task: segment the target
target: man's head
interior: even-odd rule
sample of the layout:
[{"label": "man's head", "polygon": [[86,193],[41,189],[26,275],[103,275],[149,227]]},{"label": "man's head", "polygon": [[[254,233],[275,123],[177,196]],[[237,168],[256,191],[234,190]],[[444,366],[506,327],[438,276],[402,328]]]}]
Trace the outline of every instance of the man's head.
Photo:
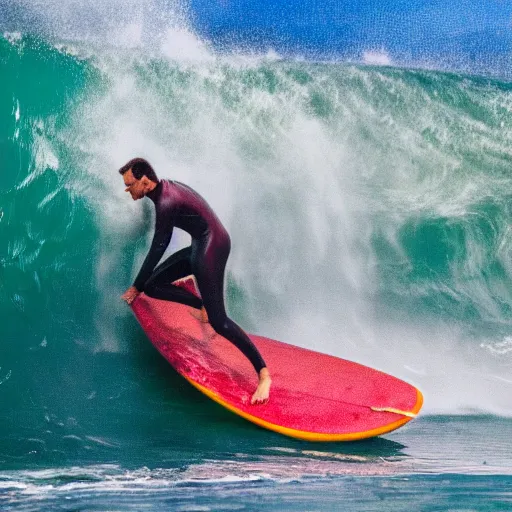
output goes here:
[{"label": "man's head", "polygon": [[155,188],[159,181],[153,168],[145,159],[139,158],[134,158],[119,169],[119,173],[123,176],[123,179],[126,186],[125,190],[131,194],[133,200],[141,199],[149,192]]}]

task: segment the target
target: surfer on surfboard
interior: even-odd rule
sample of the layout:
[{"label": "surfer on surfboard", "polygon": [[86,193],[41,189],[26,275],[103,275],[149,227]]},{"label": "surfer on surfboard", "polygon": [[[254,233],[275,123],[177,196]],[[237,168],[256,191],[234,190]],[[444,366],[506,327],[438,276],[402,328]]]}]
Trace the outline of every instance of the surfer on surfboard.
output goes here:
[{"label": "surfer on surfboard", "polygon": [[[168,180],[159,180],[149,162],[141,158],[134,158],[118,170],[123,177],[126,188],[134,201],[148,196],[153,202],[156,210],[156,221],[154,237],[148,254],[132,286],[121,296],[129,305],[142,292],[151,297],[183,303],[202,310],[204,316],[216,332],[234,344],[250,361],[258,374],[259,380],[258,386],[251,399],[251,404],[262,404],[268,401],[271,382],[270,374],[261,355],[246,333],[233,321],[226,314],[224,302],[224,272],[230,249],[230,238],[226,230],[212,209],[200,195],[189,187],[179,182]],[[192,245],[173,254],[156,268],[170,242],[174,227],[180,228],[190,234],[192,239]],[[194,275],[201,295],[201,299],[172,283],[189,275]]]}]

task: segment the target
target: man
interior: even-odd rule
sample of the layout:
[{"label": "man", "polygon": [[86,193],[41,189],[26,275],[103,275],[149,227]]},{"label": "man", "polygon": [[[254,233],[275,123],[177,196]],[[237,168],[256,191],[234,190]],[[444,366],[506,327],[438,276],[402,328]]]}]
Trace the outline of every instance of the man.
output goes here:
[{"label": "man", "polygon": [[[224,301],[224,272],[230,249],[230,239],[226,230],[212,209],[200,195],[189,187],[181,183],[168,180],[159,180],[150,164],[142,158],[135,158],[126,163],[119,171],[133,200],[141,199],[146,196],[153,201],[156,211],[156,223],[154,237],[148,254],[132,286],[121,296],[129,305],[143,291],[149,296],[161,299],[178,301],[197,308],[203,306],[213,329],[240,349],[252,363],[259,377],[259,383],[251,399],[251,404],[262,404],[268,401],[271,382],[270,374],[258,350],[244,331],[226,315]],[[174,226],[190,233],[192,240],[191,246],[176,252],[155,269],[170,242]],[[170,283],[192,274],[195,276],[202,300]]]}]

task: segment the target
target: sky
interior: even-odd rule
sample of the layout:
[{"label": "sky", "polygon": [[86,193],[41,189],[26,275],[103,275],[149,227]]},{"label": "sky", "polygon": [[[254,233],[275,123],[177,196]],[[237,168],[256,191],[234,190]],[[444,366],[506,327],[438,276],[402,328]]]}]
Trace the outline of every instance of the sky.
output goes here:
[{"label": "sky", "polygon": [[241,43],[247,41],[264,46],[273,46],[276,51],[290,49],[324,53],[350,53],[357,49],[375,49],[384,48],[391,52],[417,54],[448,52],[453,45],[459,45],[462,52],[485,53],[492,51],[502,54],[511,51],[512,33],[512,2],[500,0],[425,1],[383,0],[350,1],[330,0],[191,0],[191,12],[196,28],[201,34],[219,44]]},{"label": "sky", "polygon": [[169,11],[186,13],[190,29],[219,51],[273,51],[280,55],[324,59],[361,60],[362,56],[374,52],[387,55],[391,63],[409,65],[430,63],[434,67],[450,67],[502,75],[511,75],[512,55],[512,1],[498,0],[344,0],[124,0],[111,0],[107,3],[101,0],[0,0],[0,30],[34,31],[52,25],[52,34],[58,33],[90,36],[95,30],[102,38],[116,24],[144,21],[142,31],[147,34],[167,20]]}]

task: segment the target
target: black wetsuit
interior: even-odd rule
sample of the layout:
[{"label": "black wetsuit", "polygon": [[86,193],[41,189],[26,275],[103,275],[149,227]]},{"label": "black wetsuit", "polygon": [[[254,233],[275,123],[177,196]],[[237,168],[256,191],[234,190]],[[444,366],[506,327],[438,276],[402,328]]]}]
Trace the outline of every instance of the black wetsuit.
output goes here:
[{"label": "black wetsuit", "polygon": [[[199,309],[204,305],[210,323],[215,331],[231,342],[242,351],[251,362],[258,373],[266,365],[257,349],[245,332],[227,316],[224,303],[224,272],[230,250],[230,238],[226,230],[207,202],[196,192],[186,185],[174,181],[160,180],[155,189],[146,195],[154,202],[156,210],[156,223],[154,237],[148,254],[133,284],[140,291],[144,291],[148,296],[160,299],[183,303]],[[176,252],[156,268],[170,242],[174,226],[190,234],[192,238],[191,246]],[[192,274],[195,275],[202,300],[183,289],[171,284],[176,280]]]}]

